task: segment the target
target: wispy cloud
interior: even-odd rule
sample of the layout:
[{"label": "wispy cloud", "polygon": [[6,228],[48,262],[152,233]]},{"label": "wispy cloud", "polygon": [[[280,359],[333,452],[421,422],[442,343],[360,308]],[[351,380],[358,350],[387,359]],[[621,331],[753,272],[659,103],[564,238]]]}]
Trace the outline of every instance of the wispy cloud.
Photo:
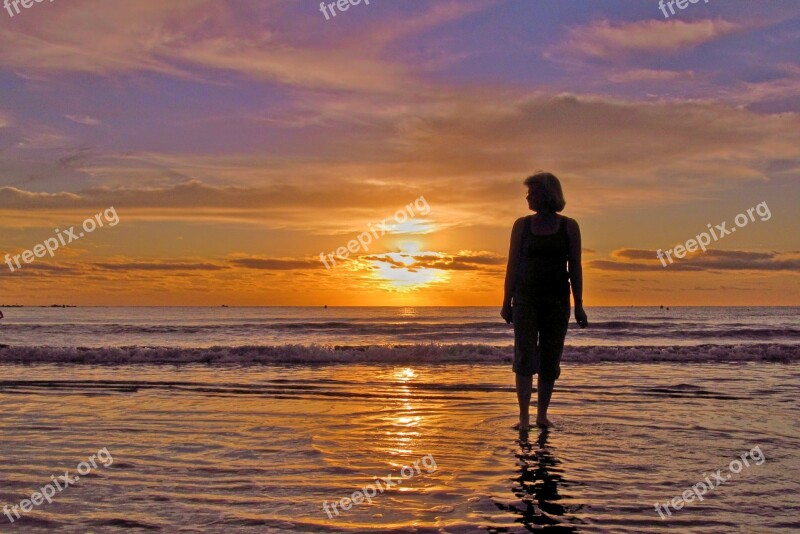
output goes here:
[{"label": "wispy cloud", "polygon": [[65,118],[76,123],[89,126],[96,126],[102,124],[100,120],[84,115],[71,115],[67,114],[69,115],[65,115]]},{"label": "wispy cloud", "polygon": [[608,20],[600,20],[587,25],[570,28],[565,42],[557,44],[548,50],[547,57],[558,59],[565,57],[582,57],[608,60],[636,54],[660,54],[677,52],[719,39],[745,29],[742,25],[721,19],[692,21],[672,20],[665,21],[653,19],[615,24]]},{"label": "wispy cloud", "polygon": [[607,78],[611,81],[617,83],[646,82],[666,82],[692,80],[696,78],[696,73],[692,70],[679,71],[671,70],[641,69],[631,69],[611,73]]},{"label": "wispy cloud", "polygon": [[202,271],[217,271],[226,269],[226,266],[205,262],[200,263],[159,261],[155,262],[139,262],[101,262],[91,263],[92,266],[102,270],[121,271],[193,271],[197,270]]},{"label": "wispy cloud", "polygon": [[[303,88],[407,93],[425,82],[413,75],[408,64],[380,57],[384,46],[393,41],[449,23],[491,6],[492,2],[440,2],[410,15],[397,15],[389,22],[379,22],[362,32],[343,37],[331,35],[325,42],[302,39],[286,31],[272,31],[282,22],[291,27],[290,6],[280,2],[241,2],[234,8],[227,4],[208,0],[173,0],[168,4],[136,4],[110,0],[84,5],[62,5],[40,15],[39,25],[22,27],[0,34],[0,65],[34,77],[38,73],[86,72],[102,76],[113,76],[121,73],[152,72],[180,78],[219,82],[220,75],[211,71],[226,71],[259,80]],[[252,18],[264,18],[262,26],[249,23]]]},{"label": "wispy cloud", "polygon": [[246,258],[236,258],[229,261],[233,265],[250,269],[267,270],[273,271],[276,270],[281,271],[304,269],[319,269],[322,265],[318,259],[300,259],[270,258],[248,257]]}]

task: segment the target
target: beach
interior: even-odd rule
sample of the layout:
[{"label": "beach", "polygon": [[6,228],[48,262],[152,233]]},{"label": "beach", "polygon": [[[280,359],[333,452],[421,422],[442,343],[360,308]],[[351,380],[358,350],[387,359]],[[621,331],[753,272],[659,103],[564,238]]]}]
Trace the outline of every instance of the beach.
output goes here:
[{"label": "beach", "polygon": [[[299,362],[300,348],[271,363],[246,361],[255,348],[227,360],[208,360],[208,349],[191,351],[180,341],[169,350],[77,347],[63,353],[141,357],[131,363],[57,360],[58,349],[39,349],[39,363],[8,362],[8,353],[23,354],[22,346],[5,346],[0,404],[1,502],[14,506],[66,470],[75,475],[76,465],[104,447],[114,459],[12,523],[3,515],[0,530],[11,532],[128,532],[142,530],[170,532],[524,532],[541,527],[573,532],[787,532],[800,526],[797,397],[800,375],[796,343],[754,343],[750,359],[740,342],[737,361],[702,356],[702,345],[684,346],[681,354],[694,354],[694,361],[656,361],[658,354],[676,353],[652,345],[646,351],[637,337],[635,348],[617,354],[648,355],[649,361],[592,361],[579,354],[613,354],[587,345],[566,357],[551,412],[557,428],[523,435],[510,428],[516,419],[516,401],[506,346],[488,351],[462,344],[440,353],[451,361],[437,361],[433,348],[412,362],[408,350],[382,347],[383,362],[342,361],[342,355],[362,355],[378,349],[308,350],[318,361]],[[662,518],[654,505],[669,502],[719,470],[730,479]],[[94,315],[95,328],[132,329],[114,320],[114,313],[75,309],[70,324],[74,329],[80,313]],[[177,365],[145,362],[156,353],[161,360],[177,354],[207,357]],[[734,474],[728,466],[757,447],[762,455],[746,456],[750,464]],[[353,504],[352,494],[366,490],[372,500]],[[771,309],[761,313],[785,315],[791,321],[791,309]],[[260,309],[260,317],[274,316],[274,309]],[[421,328],[412,317],[405,329]],[[198,322],[183,310],[184,323]],[[43,330],[67,327],[52,324]]]},{"label": "beach", "polygon": [[[123,532],[138,528],[168,532],[409,532],[523,532],[538,525],[559,525],[567,532],[657,532],[667,527],[685,532],[784,532],[800,523],[797,406],[800,366],[781,364],[694,365],[689,371],[683,364],[594,364],[565,368],[553,412],[557,428],[544,434],[532,432],[526,444],[514,430],[514,396],[506,367],[463,365],[410,367],[343,365],[309,368],[103,367],[36,367],[34,384],[30,367],[5,367],[2,397],[2,501],[13,503],[103,446],[113,455],[114,464],[61,493],[53,504],[43,506],[16,524],[2,523],[3,531]],[[757,445],[767,458],[760,466],[753,463],[729,482],[662,521],[653,504],[668,501]],[[390,474],[401,478],[400,470],[427,455],[435,458],[436,471],[425,470],[367,502],[329,517],[322,508]]]}]

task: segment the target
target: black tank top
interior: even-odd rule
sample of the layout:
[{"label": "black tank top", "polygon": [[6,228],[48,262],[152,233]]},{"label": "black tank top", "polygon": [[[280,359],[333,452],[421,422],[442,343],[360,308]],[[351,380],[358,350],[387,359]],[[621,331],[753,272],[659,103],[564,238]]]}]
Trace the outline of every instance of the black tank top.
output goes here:
[{"label": "black tank top", "polygon": [[516,304],[525,304],[542,299],[564,299],[569,300],[570,288],[567,266],[569,251],[569,241],[566,228],[566,218],[561,215],[558,229],[554,234],[542,235],[534,235],[531,228],[531,215],[525,218],[525,229],[522,236],[521,253],[514,295]]}]

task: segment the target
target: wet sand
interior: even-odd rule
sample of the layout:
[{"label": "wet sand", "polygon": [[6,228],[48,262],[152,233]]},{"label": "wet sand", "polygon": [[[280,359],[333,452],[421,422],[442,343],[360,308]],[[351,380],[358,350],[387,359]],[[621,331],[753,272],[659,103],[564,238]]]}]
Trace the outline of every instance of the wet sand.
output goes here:
[{"label": "wet sand", "polygon": [[[525,436],[511,430],[516,411],[513,376],[506,365],[330,365],[314,367],[24,366],[4,364],[0,393],[0,504],[15,505],[39,488],[105,446],[113,457],[113,465],[96,470],[13,524],[0,515],[2,532],[131,532],[134,526],[166,532],[315,532],[329,530],[360,532],[487,532],[525,532],[537,526],[553,525],[566,532],[659,532],[669,527],[682,532],[777,532],[799,527],[800,433],[797,426],[800,365],[772,363],[702,364],[602,364],[567,366],[555,394],[552,414],[558,428]],[[663,521],[654,509],[686,490],[758,445],[767,459],[760,465],[753,464]],[[322,505],[337,501],[389,474],[403,482],[330,518]],[[428,455],[435,460],[436,470],[424,468],[403,480],[400,469]]]}]

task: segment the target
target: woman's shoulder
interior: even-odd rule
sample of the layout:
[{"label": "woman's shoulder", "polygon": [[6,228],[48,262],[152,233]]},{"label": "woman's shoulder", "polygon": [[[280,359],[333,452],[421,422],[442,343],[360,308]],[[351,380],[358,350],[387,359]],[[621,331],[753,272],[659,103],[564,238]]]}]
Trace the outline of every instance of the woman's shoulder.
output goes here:
[{"label": "woman's shoulder", "polygon": [[524,237],[526,225],[528,224],[528,216],[524,216],[517,219],[514,223],[512,230],[512,239],[517,240],[522,240]]},{"label": "woman's shoulder", "polygon": [[562,227],[566,235],[570,238],[579,238],[580,234],[580,228],[577,221],[575,219],[568,217],[562,215],[563,219],[562,223]]},{"label": "woman's shoulder", "polygon": [[563,219],[563,224],[568,228],[576,228],[578,227],[578,223],[575,219],[562,215],[559,216]]}]

